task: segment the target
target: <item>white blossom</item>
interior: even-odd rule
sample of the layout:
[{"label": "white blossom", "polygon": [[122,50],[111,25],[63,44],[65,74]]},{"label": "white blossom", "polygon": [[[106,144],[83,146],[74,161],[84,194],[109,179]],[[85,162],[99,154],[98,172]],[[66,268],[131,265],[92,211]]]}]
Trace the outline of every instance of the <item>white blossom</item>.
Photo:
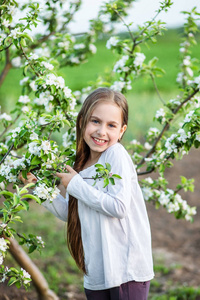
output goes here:
[{"label": "white blossom", "polygon": [[24,282],[24,284],[28,284],[30,281],[31,277],[29,273],[22,268],[21,269],[22,273],[23,272],[22,278]]},{"label": "white blossom", "polygon": [[153,193],[151,188],[149,187],[143,187],[142,190],[143,196],[145,201],[148,201],[150,197],[151,198],[153,195]]},{"label": "white blossom", "polygon": [[43,61],[42,60],[41,65],[43,65],[46,69],[51,70],[55,69],[53,68],[55,67],[51,64],[47,62]]},{"label": "white blossom", "polygon": [[185,133],[184,129],[180,128],[178,131],[178,134],[181,136],[177,137],[178,140],[184,143],[186,143],[187,140],[190,136],[191,138],[191,134],[189,131],[186,135],[186,131]]},{"label": "white blossom", "polygon": [[113,69],[113,72],[117,72],[120,73],[122,71],[128,71],[129,67],[125,66],[126,63],[129,58],[129,57],[128,55],[124,55],[119,61],[117,61]]},{"label": "white blossom", "polygon": [[28,149],[30,153],[35,155],[38,156],[40,155],[41,148],[38,144],[37,142],[32,142],[28,145]]},{"label": "white blossom", "polygon": [[39,58],[39,57],[36,53],[32,53],[32,51],[29,56],[30,59],[35,60]]},{"label": "white blossom", "polygon": [[74,47],[75,50],[84,49],[85,47],[86,46],[82,43],[78,44],[75,44]]},{"label": "white blossom", "polygon": [[17,68],[21,66],[21,57],[17,56],[19,57],[16,57],[11,60],[12,66]]},{"label": "white blossom", "polygon": [[44,200],[49,200],[51,202],[57,197],[60,192],[60,191],[57,187],[53,188],[47,187],[44,183],[40,183],[34,190],[33,193],[39,197],[40,198]]},{"label": "white blossom", "polygon": [[38,84],[37,86],[35,82],[36,81],[32,81],[29,85],[33,91],[37,91]]},{"label": "white blossom", "polygon": [[63,92],[64,90],[65,97],[67,98],[71,97],[72,92],[71,89],[67,88],[69,87],[64,87]]},{"label": "white blossom", "polygon": [[30,139],[33,140],[38,140],[38,133],[37,135],[34,131],[30,136]]},{"label": "white blossom", "polygon": [[51,151],[51,145],[49,141],[45,140],[46,141],[42,141],[41,148],[44,152],[46,154],[50,153],[48,152]]},{"label": "white blossom", "polygon": [[143,53],[137,52],[134,60],[134,65],[137,67],[141,67],[146,57]]},{"label": "white blossom", "polygon": [[183,122],[183,123],[187,123],[190,122],[194,113],[194,110],[193,110],[189,112],[186,116]]},{"label": "white blossom", "polygon": [[0,239],[0,251],[5,252],[8,248],[8,246],[6,241],[3,237],[1,238]]},{"label": "white blossom", "polygon": [[119,41],[118,37],[114,36],[112,37],[107,41],[106,46],[108,49],[111,49],[112,46],[116,46]]},{"label": "white blossom", "polygon": [[21,35],[21,33],[18,28],[16,28],[10,31],[10,37],[11,37],[15,39]]},{"label": "white blossom", "polygon": [[111,87],[109,87],[115,91],[121,91],[125,86],[127,84],[123,81],[115,81]]},{"label": "white blossom", "polygon": [[25,104],[30,102],[30,98],[26,95],[21,95],[18,100],[19,103],[21,103]]},{"label": "white blossom", "polygon": [[191,57],[190,56],[186,56],[183,61],[183,65],[185,66],[189,66],[191,64],[190,59]]},{"label": "white blossom", "polygon": [[162,117],[162,121],[163,123],[166,119],[165,118],[165,112],[163,108],[159,108],[161,109],[157,110],[155,117],[157,119],[161,117]]},{"label": "white blossom", "polygon": [[199,76],[195,78],[194,81],[197,85],[197,88],[200,88],[200,76]]},{"label": "white blossom", "polygon": [[200,142],[200,132],[197,132],[196,134],[196,138],[195,139]]},{"label": "white blossom", "polygon": [[93,44],[89,44],[89,49],[94,55],[97,51],[97,49],[95,45]]},{"label": "white blossom", "polygon": [[[3,263],[3,260],[4,258],[2,254],[0,252],[0,267]],[[0,281],[1,283],[2,281],[3,280]]]},{"label": "white blossom", "polygon": [[26,83],[29,79],[29,77],[25,77],[21,80],[20,81],[20,85],[24,85],[24,83]]},{"label": "white blossom", "polygon": [[12,120],[11,116],[5,113],[4,113],[0,115],[0,120],[2,120],[2,119],[7,121],[11,121]]}]

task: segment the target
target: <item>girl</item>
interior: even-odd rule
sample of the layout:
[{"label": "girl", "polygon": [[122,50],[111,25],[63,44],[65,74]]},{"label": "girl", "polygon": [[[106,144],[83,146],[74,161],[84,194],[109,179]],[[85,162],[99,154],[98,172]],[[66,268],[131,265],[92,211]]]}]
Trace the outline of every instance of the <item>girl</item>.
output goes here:
[{"label": "girl", "polygon": [[[57,197],[52,204],[46,201],[42,204],[57,217],[67,222],[67,239],[69,249],[78,266],[84,273],[84,286],[87,300],[147,300],[150,282],[154,275],[152,259],[150,227],[143,197],[137,180],[137,176],[132,161],[124,147],[119,143],[127,127],[128,117],[128,107],[126,99],[121,93],[113,91],[107,88],[98,88],[87,97],[78,115],[76,127],[77,131],[77,148],[74,168],[66,166],[68,173],[57,173],[56,175],[61,178],[61,182],[65,187],[67,192],[65,200],[62,196]],[[120,175],[123,179],[116,179],[114,184],[103,188],[103,179],[98,181],[95,186],[92,178],[95,174],[95,163],[105,165],[106,162],[111,164],[111,172]]]}]

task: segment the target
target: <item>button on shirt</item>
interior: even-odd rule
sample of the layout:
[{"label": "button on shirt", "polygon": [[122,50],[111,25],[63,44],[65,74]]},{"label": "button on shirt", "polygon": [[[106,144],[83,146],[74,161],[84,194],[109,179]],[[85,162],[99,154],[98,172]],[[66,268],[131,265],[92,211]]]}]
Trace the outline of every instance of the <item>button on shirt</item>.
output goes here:
[{"label": "button on shirt", "polygon": [[[67,187],[67,193],[78,199],[78,210],[81,226],[81,232],[85,258],[85,262],[87,273],[84,277],[84,287],[93,290],[100,290],[115,287],[132,280],[139,281],[147,281],[154,278],[151,245],[151,236],[149,223],[145,205],[141,190],[138,183],[136,171],[129,155],[123,146],[119,142],[109,148],[101,154],[98,163],[104,165],[109,162],[111,166],[111,173],[120,175],[122,179],[115,178],[115,185],[110,184],[105,188],[103,188],[103,179],[100,179],[93,187],[94,181],[92,177],[96,175],[96,169],[94,165],[82,171],[73,177]],[[67,220],[68,194],[65,199],[61,196],[55,199],[52,204],[46,201],[42,204],[58,217],[63,220]]]}]

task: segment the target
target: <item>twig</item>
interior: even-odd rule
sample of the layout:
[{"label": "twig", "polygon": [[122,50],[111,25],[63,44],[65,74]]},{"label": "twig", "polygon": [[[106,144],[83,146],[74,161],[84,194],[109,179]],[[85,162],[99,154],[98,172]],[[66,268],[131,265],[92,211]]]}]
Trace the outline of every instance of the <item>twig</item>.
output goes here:
[{"label": "twig", "polygon": [[14,146],[14,143],[13,143],[8,150],[8,151],[4,156],[0,162],[0,166],[1,165],[9,154],[12,150]]},{"label": "twig", "polygon": [[150,73],[150,76],[152,80],[153,84],[157,94],[163,105],[167,105],[166,104],[162,97],[161,96],[159,91],[154,77],[152,73]]},{"label": "twig", "polygon": [[[137,166],[139,167],[140,166],[145,162],[145,159],[149,157],[154,151],[158,143],[162,137],[165,131],[169,129],[171,121],[173,120],[173,117],[166,122],[165,123],[163,128],[161,132],[157,138],[154,142],[152,146],[152,147],[142,159]],[[199,89],[197,89],[183,101],[173,112],[174,115],[179,111],[184,104],[188,101],[198,92],[199,92]]]}]

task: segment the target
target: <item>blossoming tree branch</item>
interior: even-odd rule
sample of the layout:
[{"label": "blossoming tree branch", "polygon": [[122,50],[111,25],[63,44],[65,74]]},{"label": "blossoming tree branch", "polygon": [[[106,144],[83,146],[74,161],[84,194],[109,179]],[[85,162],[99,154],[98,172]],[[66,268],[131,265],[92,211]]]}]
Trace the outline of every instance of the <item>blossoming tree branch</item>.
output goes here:
[{"label": "blossoming tree branch", "polygon": [[[195,207],[191,207],[179,194],[180,190],[193,191],[193,180],[181,176],[181,180],[174,191],[168,188],[168,183],[165,177],[165,169],[173,166],[172,159],[181,159],[184,154],[188,153],[193,146],[198,148],[200,144],[200,100],[199,96],[200,82],[199,70],[196,65],[197,60],[192,55],[192,46],[196,44],[195,36],[198,31],[199,14],[194,7],[190,12],[184,12],[186,20],[184,26],[184,32],[180,46],[180,61],[177,82],[181,92],[172,99],[163,99],[156,83],[156,77],[165,71],[158,67],[158,59],[154,56],[149,62],[141,51],[141,44],[156,42],[156,37],[163,34],[166,25],[159,20],[159,14],[163,11],[167,12],[173,4],[171,0],[162,0],[154,17],[133,31],[130,24],[125,23],[129,8],[135,0],[113,0],[103,4],[100,8],[97,18],[90,21],[90,29],[87,33],[71,34],[68,27],[81,4],[81,0],[61,1],[28,1],[2,0],[0,6],[0,47],[2,68],[0,78],[0,86],[11,68],[18,68],[23,69],[23,78],[20,82],[22,93],[11,113],[0,111],[1,128],[0,135],[0,170],[1,194],[5,199],[2,211],[2,222],[0,226],[0,272],[3,281],[10,277],[9,284],[28,285],[30,281],[30,275],[23,269],[8,268],[3,265],[5,254],[9,247],[9,238],[16,236],[20,237],[21,244],[29,244],[29,252],[42,249],[44,244],[41,238],[31,234],[28,237],[21,233],[17,233],[12,227],[11,222],[21,221],[19,214],[20,210],[28,210],[27,197],[39,203],[48,200],[53,201],[60,192],[54,174],[58,169],[64,171],[63,166],[67,164],[73,165],[75,153],[75,122],[77,113],[76,105],[81,103],[87,94],[96,87],[105,86],[125,93],[132,88],[132,84],[138,77],[143,76],[149,77],[152,81],[161,104],[161,108],[156,112],[155,119],[161,126],[152,128],[145,134],[146,140],[144,144],[134,140],[127,146],[139,175],[149,175],[141,183],[145,200],[154,202],[157,207],[164,206],[169,213],[173,213],[178,218],[182,218],[191,221],[196,212]],[[96,51],[95,41],[103,33],[110,34],[105,47],[118,54],[118,58],[108,79],[106,75],[101,74],[94,83],[79,91],[72,91],[59,74],[59,70],[65,66],[74,67],[87,61]],[[20,172],[26,179],[30,171],[38,178],[32,193],[27,192],[30,186],[20,187],[21,183],[19,176]],[[121,22],[129,35],[124,38],[120,35],[112,35],[115,24]],[[101,173],[106,175],[105,179],[108,185],[110,177],[106,169],[101,169]],[[149,177],[151,173],[157,171],[158,176],[157,180]],[[59,132],[64,142],[60,143],[55,138]],[[39,26],[45,30],[39,33],[35,30]],[[14,185],[15,192],[10,192],[10,184]],[[108,168],[112,171],[112,166]]]}]

